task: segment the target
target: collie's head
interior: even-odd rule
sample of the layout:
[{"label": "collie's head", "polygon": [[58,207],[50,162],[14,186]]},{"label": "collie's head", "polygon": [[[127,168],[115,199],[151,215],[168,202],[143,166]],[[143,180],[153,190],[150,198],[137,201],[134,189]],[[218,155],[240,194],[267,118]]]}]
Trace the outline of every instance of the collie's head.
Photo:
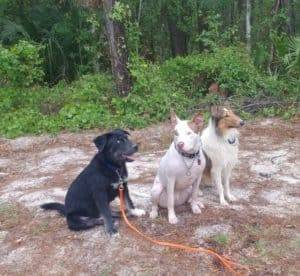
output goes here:
[{"label": "collie's head", "polygon": [[245,123],[241,118],[234,113],[230,107],[226,106],[214,106],[211,108],[212,122],[215,123],[215,126],[218,134],[224,136],[229,130],[236,129],[242,127]]}]

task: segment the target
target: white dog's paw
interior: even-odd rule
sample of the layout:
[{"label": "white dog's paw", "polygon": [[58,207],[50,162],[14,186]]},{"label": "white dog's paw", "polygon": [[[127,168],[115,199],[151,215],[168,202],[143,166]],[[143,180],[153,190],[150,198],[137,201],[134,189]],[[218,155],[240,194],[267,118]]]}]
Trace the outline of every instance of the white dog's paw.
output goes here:
[{"label": "white dog's paw", "polygon": [[203,205],[200,197],[198,197],[198,199],[197,197],[194,201],[191,197],[188,201],[188,203],[192,204],[196,204],[197,205],[201,208],[202,208],[206,207]]},{"label": "white dog's paw", "polygon": [[226,196],[229,201],[233,202],[238,200],[236,197],[231,194],[227,194],[227,196]]},{"label": "white dog's paw", "polygon": [[158,214],[158,213],[157,209],[152,209],[152,210],[149,215],[151,219],[153,219],[157,218]]},{"label": "white dog's paw", "polygon": [[168,218],[170,224],[177,224],[179,222],[178,218],[174,215],[169,216],[169,220]]},{"label": "white dog's paw", "polygon": [[200,214],[201,213],[201,209],[199,205],[195,203],[192,203],[191,206],[192,212],[195,214]]},{"label": "white dog's paw", "polygon": [[135,208],[131,210],[130,209],[130,213],[134,216],[140,217],[141,216],[145,215],[147,213],[142,209]]},{"label": "white dog's paw", "polygon": [[220,204],[223,206],[229,206],[229,203],[223,198],[221,199],[220,200]]},{"label": "white dog's paw", "polygon": [[202,203],[200,199],[199,198],[196,202],[199,207],[201,208],[205,208],[204,204]]}]

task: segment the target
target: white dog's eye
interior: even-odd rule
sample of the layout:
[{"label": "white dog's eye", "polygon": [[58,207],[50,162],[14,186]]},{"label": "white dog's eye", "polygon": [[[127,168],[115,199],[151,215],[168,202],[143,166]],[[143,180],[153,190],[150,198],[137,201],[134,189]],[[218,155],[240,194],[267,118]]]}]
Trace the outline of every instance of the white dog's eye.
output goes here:
[{"label": "white dog's eye", "polygon": [[192,133],[191,132],[187,132],[187,135],[191,135]]},{"label": "white dog's eye", "polygon": [[179,135],[178,131],[175,130],[174,135],[177,136]]}]

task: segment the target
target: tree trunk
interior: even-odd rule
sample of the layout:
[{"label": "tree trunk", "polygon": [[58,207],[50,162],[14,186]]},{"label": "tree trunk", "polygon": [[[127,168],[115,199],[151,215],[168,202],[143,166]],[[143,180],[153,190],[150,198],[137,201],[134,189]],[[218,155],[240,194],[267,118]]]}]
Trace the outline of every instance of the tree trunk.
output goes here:
[{"label": "tree trunk", "polygon": [[[267,69],[270,75],[272,75],[272,68],[271,68],[274,57],[274,51],[275,53],[274,45],[271,40],[271,44],[269,60],[268,62]],[[281,0],[275,0],[275,2],[274,7],[273,7],[271,16],[274,16],[272,15],[277,14],[281,3]]]},{"label": "tree trunk", "polygon": [[168,10],[168,6],[165,6],[163,11],[166,15],[167,19],[167,24],[169,32],[170,37],[170,41],[172,56],[174,57],[179,55],[181,56],[186,54],[187,52],[187,38],[186,33],[185,33],[178,28],[177,24],[181,19],[181,15],[174,14],[169,8]]},{"label": "tree trunk", "polygon": [[252,0],[246,0],[246,44],[248,52],[251,52],[251,3],[250,1]]},{"label": "tree trunk", "polygon": [[129,71],[127,67],[128,59],[128,53],[126,45],[125,36],[125,32],[124,27],[121,23],[111,20],[110,16],[112,9],[115,3],[115,0],[103,0],[103,4],[105,16],[105,24],[107,37],[109,45],[112,71],[115,80],[118,93],[121,96],[126,96],[130,93],[132,83]]},{"label": "tree trunk", "polygon": [[295,5],[293,0],[285,0],[285,5],[287,9],[288,20],[288,24],[287,29],[288,27],[288,33],[291,35],[295,35],[296,30],[295,25]]},{"label": "tree trunk", "polygon": [[172,18],[168,17],[168,26],[170,35],[171,49],[173,58],[174,57],[178,55],[185,55],[187,52],[187,43],[186,34],[180,30],[178,28],[176,24]]}]

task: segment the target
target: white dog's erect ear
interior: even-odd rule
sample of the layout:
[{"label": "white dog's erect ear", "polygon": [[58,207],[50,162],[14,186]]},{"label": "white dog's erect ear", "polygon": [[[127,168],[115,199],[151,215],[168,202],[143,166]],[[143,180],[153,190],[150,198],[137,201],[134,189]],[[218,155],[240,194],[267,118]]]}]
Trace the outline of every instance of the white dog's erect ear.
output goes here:
[{"label": "white dog's erect ear", "polygon": [[203,124],[203,117],[201,113],[196,113],[193,118],[192,121],[194,123],[198,126],[202,126]]},{"label": "white dog's erect ear", "polygon": [[199,133],[203,125],[203,117],[201,113],[196,113],[193,118],[192,118],[188,124],[191,129],[196,133]]},{"label": "white dog's erect ear", "polygon": [[171,117],[171,124],[174,126],[178,123],[179,119],[174,111],[175,110],[171,110],[170,119]]}]

